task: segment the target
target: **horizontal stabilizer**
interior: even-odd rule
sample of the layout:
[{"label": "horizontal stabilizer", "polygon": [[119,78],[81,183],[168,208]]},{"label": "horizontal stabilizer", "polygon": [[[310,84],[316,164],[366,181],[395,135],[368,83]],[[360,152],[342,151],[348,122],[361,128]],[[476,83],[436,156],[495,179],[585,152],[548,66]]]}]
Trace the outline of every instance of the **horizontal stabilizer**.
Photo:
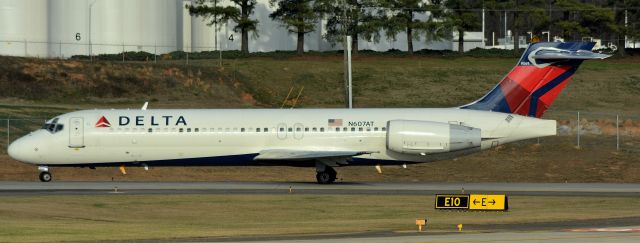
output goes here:
[{"label": "horizontal stabilizer", "polygon": [[550,47],[541,47],[536,50],[532,51],[529,56],[529,59],[535,59],[556,60],[560,59],[575,60],[583,60],[600,59],[604,59],[610,57],[611,55],[596,53],[586,50],[566,50]]}]

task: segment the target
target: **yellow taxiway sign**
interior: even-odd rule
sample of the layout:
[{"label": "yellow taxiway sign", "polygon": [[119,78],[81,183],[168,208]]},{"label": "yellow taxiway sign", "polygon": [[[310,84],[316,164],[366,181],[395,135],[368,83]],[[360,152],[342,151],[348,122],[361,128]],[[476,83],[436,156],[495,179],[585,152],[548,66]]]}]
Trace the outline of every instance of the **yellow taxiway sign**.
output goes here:
[{"label": "yellow taxiway sign", "polygon": [[497,195],[475,194],[471,194],[469,202],[469,210],[507,210],[508,208],[507,199],[505,195]]}]

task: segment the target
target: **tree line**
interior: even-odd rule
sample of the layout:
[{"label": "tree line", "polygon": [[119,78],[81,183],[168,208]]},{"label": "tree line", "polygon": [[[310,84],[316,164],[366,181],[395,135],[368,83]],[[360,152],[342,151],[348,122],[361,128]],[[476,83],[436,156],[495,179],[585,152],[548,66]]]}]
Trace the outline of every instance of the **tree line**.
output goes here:
[{"label": "tree line", "polygon": [[[517,53],[519,49],[518,37],[525,35],[542,36],[542,32],[549,31],[562,37],[566,40],[579,40],[583,37],[588,36],[606,40],[618,46],[618,51],[624,54],[624,37],[634,40],[640,40],[640,0],[443,0],[269,0],[269,4],[276,9],[268,17],[279,22],[291,33],[297,36],[297,52],[303,55],[305,34],[315,31],[319,21],[326,18],[326,40],[334,44],[342,42],[345,35],[351,35],[353,51],[357,53],[359,39],[377,42],[383,37],[395,41],[400,34],[406,35],[408,54],[413,54],[413,41],[433,41],[453,38],[452,32],[458,32],[458,51],[464,52],[464,32],[480,30],[482,21],[482,12],[491,20],[506,18],[514,39],[514,49]],[[241,52],[249,53],[249,35],[258,36],[259,20],[251,18],[258,0],[229,0],[232,4],[223,7],[222,0],[197,0],[187,6],[191,15],[203,17],[208,25],[214,25],[218,28],[232,21],[235,25],[233,30],[241,35]],[[500,26],[492,23],[485,26]]]}]

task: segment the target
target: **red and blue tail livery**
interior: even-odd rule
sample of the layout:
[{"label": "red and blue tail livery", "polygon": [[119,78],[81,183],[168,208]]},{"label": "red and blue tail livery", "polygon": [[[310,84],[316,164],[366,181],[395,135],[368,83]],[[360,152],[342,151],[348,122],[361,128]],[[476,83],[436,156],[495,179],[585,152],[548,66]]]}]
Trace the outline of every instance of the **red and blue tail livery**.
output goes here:
[{"label": "red and blue tail livery", "polygon": [[549,107],[572,77],[575,72],[584,60],[595,59],[603,59],[610,56],[591,52],[595,43],[591,42],[543,42],[530,44],[523,54],[515,68],[495,87],[485,96],[474,102],[461,107],[462,109],[487,110],[540,118]]}]

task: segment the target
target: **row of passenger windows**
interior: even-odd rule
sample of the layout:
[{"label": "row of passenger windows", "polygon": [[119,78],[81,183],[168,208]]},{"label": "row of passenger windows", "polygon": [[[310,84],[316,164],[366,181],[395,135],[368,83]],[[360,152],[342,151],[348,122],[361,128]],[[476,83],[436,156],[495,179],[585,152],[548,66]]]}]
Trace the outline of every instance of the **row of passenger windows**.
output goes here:
[{"label": "row of passenger windows", "polygon": [[[265,133],[270,131],[270,129],[266,127],[264,128],[201,128],[147,128],[149,129],[141,128],[110,128],[111,132],[146,132],[150,133],[157,132],[162,132],[166,133],[171,132],[207,132],[212,133],[216,132],[220,133],[239,132],[248,132]],[[334,127],[327,128],[323,127],[318,128],[316,127],[296,127],[295,132],[327,132],[331,131],[340,132],[369,132],[386,131],[386,127],[365,127],[367,128],[359,127]],[[294,128],[290,127],[286,128],[280,127],[278,131],[281,132],[293,132]],[[275,131],[275,128],[271,129]]]}]

